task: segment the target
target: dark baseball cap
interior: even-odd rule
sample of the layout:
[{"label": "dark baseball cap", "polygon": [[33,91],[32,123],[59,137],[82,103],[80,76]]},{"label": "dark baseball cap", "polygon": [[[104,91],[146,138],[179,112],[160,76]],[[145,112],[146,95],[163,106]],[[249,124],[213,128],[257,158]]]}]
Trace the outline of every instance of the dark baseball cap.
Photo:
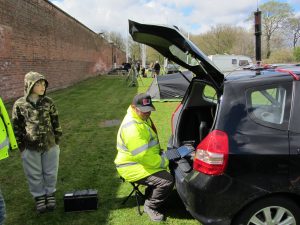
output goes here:
[{"label": "dark baseball cap", "polygon": [[149,94],[143,93],[139,93],[141,94],[138,94],[133,98],[132,105],[136,106],[141,112],[146,112],[155,111],[155,108],[152,103],[151,96]]}]

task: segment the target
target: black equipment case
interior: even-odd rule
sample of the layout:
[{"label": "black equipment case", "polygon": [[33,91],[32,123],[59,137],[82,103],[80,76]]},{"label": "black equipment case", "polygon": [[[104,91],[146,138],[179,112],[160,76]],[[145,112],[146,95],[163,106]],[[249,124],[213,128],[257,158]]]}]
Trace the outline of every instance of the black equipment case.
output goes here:
[{"label": "black equipment case", "polygon": [[93,189],[88,189],[84,190],[80,190],[72,192],[66,193],[64,195],[64,208],[65,212],[80,211],[84,211],[97,210],[98,206],[98,195],[97,190]]}]

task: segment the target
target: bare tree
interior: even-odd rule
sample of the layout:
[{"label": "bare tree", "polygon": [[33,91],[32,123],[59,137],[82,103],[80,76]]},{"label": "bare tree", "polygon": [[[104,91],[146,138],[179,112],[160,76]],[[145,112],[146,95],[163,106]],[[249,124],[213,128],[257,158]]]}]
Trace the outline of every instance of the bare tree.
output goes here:
[{"label": "bare tree", "polygon": [[164,58],[161,54],[151,47],[147,47],[147,62],[150,64],[156,62],[154,61],[159,61],[160,65],[161,64],[163,63],[163,58]]},{"label": "bare tree", "polygon": [[230,25],[222,24],[218,24],[210,29],[209,31],[201,35],[196,36],[192,36],[191,38],[200,49],[204,52],[209,55],[212,54],[219,54],[230,53],[231,50],[235,41],[235,36],[232,32],[232,28]]},{"label": "bare tree", "polygon": [[295,50],[297,43],[300,38],[300,16],[295,16],[297,17],[292,17],[288,19],[286,24],[286,28],[289,34],[291,31],[292,39],[292,45]]},{"label": "bare tree", "polygon": [[262,12],[262,16],[263,36],[265,37],[266,43],[266,48],[267,52],[266,57],[269,58],[271,54],[271,40],[274,34],[275,33],[281,29],[282,29],[288,18],[289,18],[293,15],[293,11],[291,7],[288,3],[284,3],[275,1],[270,1],[261,5],[260,8]]},{"label": "bare tree", "polygon": [[131,37],[129,37],[128,42],[128,46],[130,54],[130,58],[134,61],[142,59],[141,58],[141,47],[139,43],[134,41],[133,40]]},{"label": "bare tree", "polygon": [[191,36],[191,40],[207,55],[218,54],[240,54],[252,56],[254,47],[253,46],[253,36],[250,32],[245,30],[244,28],[232,26],[227,24],[219,24],[212,28],[207,32],[203,34],[199,35],[195,35]]},{"label": "bare tree", "polygon": [[254,49],[254,38],[253,31],[249,31],[244,28],[238,27],[236,27],[236,31],[235,36],[236,34],[236,40],[231,51],[233,54],[242,55],[246,55],[252,57],[254,57],[255,54]]},{"label": "bare tree", "polygon": [[124,51],[125,51],[126,47],[125,42],[125,40],[121,34],[122,33],[114,32],[110,32],[110,40],[120,49]]},{"label": "bare tree", "polygon": [[114,43],[116,47],[120,49],[121,50],[125,51],[126,49],[126,45],[125,40],[121,34],[121,33],[110,31],[101,31],[103,32],[99,33],[100,34],[108,41]]}]

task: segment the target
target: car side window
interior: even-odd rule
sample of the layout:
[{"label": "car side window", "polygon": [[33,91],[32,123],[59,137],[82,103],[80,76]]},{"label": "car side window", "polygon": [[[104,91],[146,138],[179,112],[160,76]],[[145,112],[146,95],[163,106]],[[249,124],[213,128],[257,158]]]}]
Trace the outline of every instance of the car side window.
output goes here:
[{"label": "car side window", "polygon": [[281,84],[277,86],[258,87],[247,91],[247,107],[251,117],[257,122],[269,125],[273,125],[279,127],[285,123],[286,123],[290,106],[289,105],[289,101],[287,101],[289,90],[289,86]]},{"label": "car side window", "polygon": [[203,99],[206,99],[208,101],[217,102],[217,98],[216,91],[212,86],[208,85],[207,84],[204,88],[203,93]]},{"label": "car side window", "polygon": [[249,65],[249,64],[248,60],[239,60],[239,66],[245,66]]}]

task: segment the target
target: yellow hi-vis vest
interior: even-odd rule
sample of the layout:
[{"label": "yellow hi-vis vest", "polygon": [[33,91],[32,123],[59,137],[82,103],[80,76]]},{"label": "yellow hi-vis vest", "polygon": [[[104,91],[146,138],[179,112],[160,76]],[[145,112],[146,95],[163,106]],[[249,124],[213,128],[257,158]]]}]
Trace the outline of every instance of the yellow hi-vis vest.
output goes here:
[{"label": "yellow hi-vis vest", "polygon": [[13,130],[12,125],[9,118],[8,114],[4,105],[1,98],[0,99],[0,160],[1,160],[8,157],[9,156],[8,151],[11,146],[11,149],[16,149],[18,148],[15,136]]},{"label": "yellow hi-vis vest", "polygon": [[122,122],[118,132],[117,139],[117,148],[118,152],[114,162],[115,162],[118,173],[128,182],[133,182],[139,180],[162,170],[166,170],[169,163],[166,157],[161,155],[161,151],[159,141],[157,135],[152,126],[153,126],[151,120],[144,121],[138,116],[131,106],[127,109],[127,114]]}]

